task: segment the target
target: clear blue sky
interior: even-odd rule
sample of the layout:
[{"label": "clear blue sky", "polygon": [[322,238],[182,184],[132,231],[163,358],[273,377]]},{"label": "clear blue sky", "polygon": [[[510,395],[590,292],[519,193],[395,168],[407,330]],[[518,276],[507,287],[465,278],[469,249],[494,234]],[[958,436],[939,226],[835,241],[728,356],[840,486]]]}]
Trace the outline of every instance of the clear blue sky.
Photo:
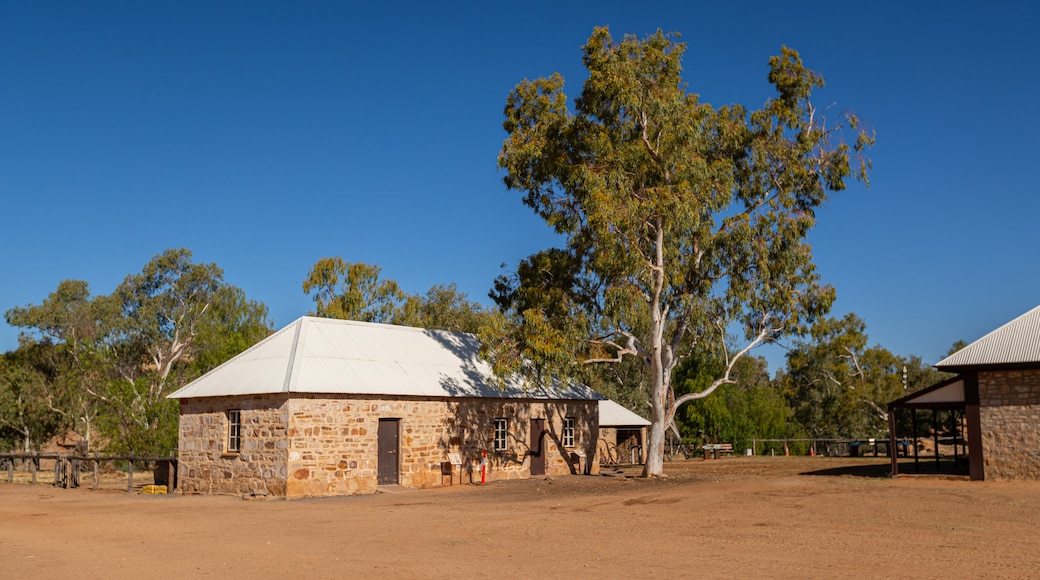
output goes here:
[{"label": "clear blue sky", "polygon": [[[310,266],[323,255],[376,264],[411,293],[451,282],[484,303],[493,278],[520,259],[554,242],[547,228],[503,186],[496,164],[505,96],[518,81],[560,71],[575,95],[583,78],[580,47],[596,25],[609,25],[615,36],[678,30],[688,44],[684,77],[705,102],[759,107],[771,94],[766,78],[768,57],[788,44],[829,83],[815,102],[854,111],[878,132],[871,189],[855,186],[829,201],[812,236],[820,273],[838,289],[837,315],[852,311],[865,318],[872,343],[935,363],[956,339],[972,340],[1040,303],[1036,226],[1040,205],[1035,179],[1040,149],[1039,11],[1026,3],[936,2],[847,3],[713,2],[475,2],[357,3],[335,2],[52,2],[0,3],[0,310],[41,301],[64,279],[86,279],[95,293],[106,293],[165,248],[188,247],[199,262],[215,262],[225,270],[226,280],[267,304],[277,328],[312,309],[300,286]],[[16,348],[18,331],[0,323],[0,351]],[[783,362],[781,350],[766,351],[773,371]]]}]

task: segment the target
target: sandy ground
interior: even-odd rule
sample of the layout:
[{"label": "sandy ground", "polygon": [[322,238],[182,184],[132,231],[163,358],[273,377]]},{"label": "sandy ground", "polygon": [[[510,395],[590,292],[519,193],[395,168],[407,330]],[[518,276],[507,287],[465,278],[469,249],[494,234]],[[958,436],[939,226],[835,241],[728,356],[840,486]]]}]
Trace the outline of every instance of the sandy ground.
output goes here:
[{"label": "sandy ground", "polygon": [[462,485],[430,490],[395,490],[368,496],[289,501],[247,501],[237,497],[157,496],[0,483],[0,578],[196,578],[496,578],[792,577],[797,578],[870,577],[1036,577],[1040,570],[1040,483],[1002,483],[926,478],[883,478],[887,463],[872,459],[738,457],[711,461],[696,460],[667,463],[668,478],[649,481],[614,472],[610,475],[503,482],[482,486]]}]

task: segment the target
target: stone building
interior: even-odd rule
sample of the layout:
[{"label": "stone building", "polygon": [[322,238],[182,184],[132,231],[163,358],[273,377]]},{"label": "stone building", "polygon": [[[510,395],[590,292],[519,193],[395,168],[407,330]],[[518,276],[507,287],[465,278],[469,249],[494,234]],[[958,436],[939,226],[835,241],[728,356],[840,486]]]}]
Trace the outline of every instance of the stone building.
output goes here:
[{"label": "stone building", "polygon": [[374,492],[381,484],[420,488],[472,481],[527,478],[532,476],[597,473],[598,400],[603,398],[582,385],[551,387],[496,380],[485,362],[479,359],[477,338],[467,334],[349,321],[303,317],[169,396],[180,401],[179,444],[179,487],[183,492],[306,497]]},{"label": "stone building", "polygon": [[[1040,480],[1040,307],[1037,307],[966,346],[935,365],[940,370],[957,374],[954,378],[890,403],[890,435],[894,441],[897,435],[893,410],[901,408],[916,409],[950,409],[962,412],[965,426],[970,478],[974,480]],[[893,457],[893,473],[899,470]]]},{"label": "stone building", "polygon": [[646,428],[650,425],[649,421],[615,402],[608,399],[599,401],[599,441],[597,447],[597,457],[600,464],[641,464],[645,462],[645,452]]}]

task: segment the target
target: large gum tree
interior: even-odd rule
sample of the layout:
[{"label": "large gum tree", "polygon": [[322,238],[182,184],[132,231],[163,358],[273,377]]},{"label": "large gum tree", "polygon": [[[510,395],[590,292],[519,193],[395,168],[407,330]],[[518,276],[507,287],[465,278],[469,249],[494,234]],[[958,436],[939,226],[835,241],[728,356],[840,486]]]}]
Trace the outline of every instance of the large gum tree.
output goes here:
[{"label": "large gum tree", "polygon": [[[488,353],[499,369],[538,368],[540,372],[568,373],[564,360],[584,364],[618,362],[634,356],[646,366],[651,422],[645,476],[662,474],[665,433],[680,406],[731,382],[735,362],[754,347],[800,331],[830,308],[835,290],[819,281],[806,237],[815,223],[815,210],[851,178],[866,180],[869,161],[861,155],[874,141],[851,114],[825,115],[810,102],[813,90],[823,86],[823,78],[804,66],[797,52],[787,48],[770,59],[768,78],[778,94],[753,112],[739,105],[716,107],[700,102],[683,81],[681,61],[685,48],[676,35],[659,32],[641,39],[630,35],[616,41],[606,28],[596,28],[583,49],[588,78],[571,106],[560,74],[520,83],[507,98],[504,127],[508,134],[498,158],[507,188],[524,193],[523,201],[565,239],[564,247],[539,253],[523,261],[515,274],[500,278],[492,294],[510,321]],[[716,353],[723,362],[721,374],[702,391],[675,396],[672,370],[697,347]]]}]

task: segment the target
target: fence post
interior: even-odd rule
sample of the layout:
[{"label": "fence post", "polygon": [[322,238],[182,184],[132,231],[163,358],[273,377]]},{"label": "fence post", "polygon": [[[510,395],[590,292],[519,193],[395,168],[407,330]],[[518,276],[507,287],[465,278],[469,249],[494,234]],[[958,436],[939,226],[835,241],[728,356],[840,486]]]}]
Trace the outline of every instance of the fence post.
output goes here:
[{"label": "fence post", "polygon": [[99,452],[95,451],[93,462],[93,477],[92,488],[95,492],[99,487],[99,464],[98,453]]},{"label": "fence post", "polygon": [[175,465],[174,452],[170,451],[170,458],[167,464],[167,484],[168,488],[167,493],[172,493],[176,487],[176,470]]},{"label": "fence post", "polygon": [[14,457],[8,457],[7,460],[8,482],[13,484],[14,474]]},{"label": "fence post", "polygon": [[128,482],[127,493],[132,493],[133,481],[133,472],[134,468],[132,458],[128,462]]},{"label": "fence post", "polygon": [[34,455],[30,455],[29,457],[31,477],[31,483],[35,485],[37,482],[37,463]]}]

